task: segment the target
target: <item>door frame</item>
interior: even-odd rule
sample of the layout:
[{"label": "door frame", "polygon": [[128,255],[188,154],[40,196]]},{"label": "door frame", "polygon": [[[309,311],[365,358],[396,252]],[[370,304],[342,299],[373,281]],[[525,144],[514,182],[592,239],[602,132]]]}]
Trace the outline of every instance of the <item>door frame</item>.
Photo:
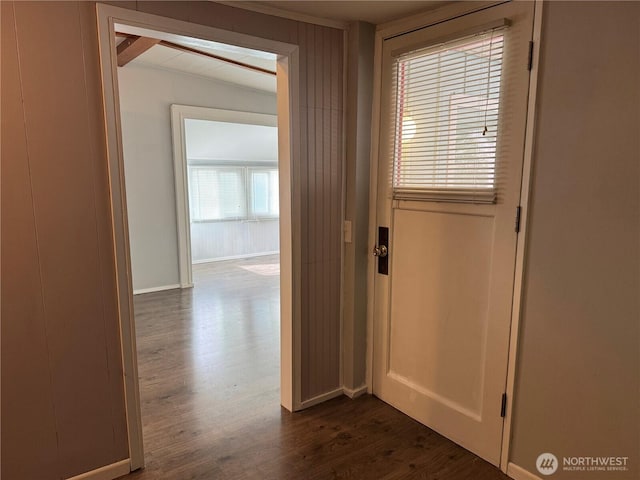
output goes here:
[{"label": "door frame", "polygon": [[[502,448],[499,467],[506,475],[513,471],[513,465],[509,461],[509,455],[513,417],[514,396],[518,357],[517,353],[521,312],[521,306],[524,289],[524,273],[526,258],[526,245],[532,173],[533,143],[535,128],[535,112],[542,26],[543,0],[535,0],[533,24],[533,46],[528,95],[522,178],[520,193],[520,204],[521,208],[520,229],[517,239],[508,359],[505,387],[507,399],[502,438]],[[377,27],[375,41],[371,148],[369,198],[369,247],[377,244],[377,215],[379,144],[381,120],[383,44],[385,40],[407,33],[503,4],[510,0],[484,0],[482,1],[463,1],[408,18],[390,22]],[[367,392],[373,394],[374,336],[374,327],[375,281],[377,269],[375,256],[370,256],[368,264],[367,305],[367,347],[366,370]]]},{"label": "door frame", "polygon": [[277,115],[215,108],[172,104],[171,109],[171,127],[172,131],[176,203],[176,211],[178,242],[179,275],[181,288],[188,288],[193,287],[192,265],[192,250],[190,224],[189,193],[187,164],[185,126],[184,121],[188,119],[207,120],[219,122],[228,122],[255,125],[277,126]]},{"label": "door frame", "polygon": [[288,411],[301,409],[301,332],[300,284],[301,272],[300,191],[295,187],[298,170],[293,167],[293,159],[300,156],[299,46],[295,45],[109,5],[97,4],[96,8],[108,165],[116,275],[116,287],[121,341],[123,374],[130,467],[131,471],[144,467],[144,456],[133,302],[133,295],[122,142],[117,70],[117,58],[114,27],[116,23],[194,37],[277,54],[277,99],[280,188],[280,284],[281,312],[280,351],[281,403]]}]

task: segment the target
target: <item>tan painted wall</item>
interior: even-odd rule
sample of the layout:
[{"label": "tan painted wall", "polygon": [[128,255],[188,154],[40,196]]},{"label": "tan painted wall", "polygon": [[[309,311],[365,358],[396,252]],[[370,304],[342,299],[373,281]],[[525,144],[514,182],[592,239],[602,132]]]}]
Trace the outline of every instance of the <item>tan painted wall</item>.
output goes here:
[{"label": "tan painted wall", "polygon": [[[128,457],[126,438],[107,171],[99,73],[95,9],[93,2],[2,2],[2,443],[2,479],[66,478]],[[293,162],[301,170],[302,218],[302,350],[303,400],[340,387],[340,280],[342,203],[343,31],[254,13],[209,2],[141,2],[112,2],[120,6],[300,45],[302,155]]]},{"label": "tan painted wall", "polygon": [[128,457],[110,220],[106,157],[102,121],[95,18],[90,4],[39,5],[2,2],[2,259],[2,479],[64,478]]},{"label": "tan painted wall", "polygon": [[373,92],[373,73],[375,26],[362,22],[354,22],[348,28],[348,75],[346,99],[347,104],[346,177],[345,219],[352,222],[352,242],[345,244],[344,263],[343,338],[343,381],[346,389],[357,389],[366,384],[367,271],[370,249],[368,242],[371,123]]},{"label": "tan painted wall", "polygon": [[533,189],[530,216],[521,337],[516,385],[511,461],[536,475],[536,456],[547,451],[556,455],[562,463],[562,456],[629,456],[630,472],[557,472],[552,478],[583,480],[640,479],[640,127],[640,3],[582,2],[578,3],[550,2],[545,3],[534,158]]}]

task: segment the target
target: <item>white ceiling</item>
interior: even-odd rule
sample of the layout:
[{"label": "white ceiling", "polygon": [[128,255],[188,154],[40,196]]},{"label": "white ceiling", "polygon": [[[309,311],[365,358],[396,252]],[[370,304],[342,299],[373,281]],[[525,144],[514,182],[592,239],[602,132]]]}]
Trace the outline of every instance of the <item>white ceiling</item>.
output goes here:
[{"label": "white ceiling", "polygon": [[[379,1],[319,1],[307,0],[277,1],[265,0],[253,2],[237,2],[239,7],[243,3],[250,9],[250,4],[266,6],[275,9],[343,22],[359,20],[375,24],[383,23],[435,8],[452,2],[451,0]],[[129,64],[170,70],[236,84],[251,88],[276,93],[276,76],[254,71],[221,61],[188,52],[184,52],[162,45],[156,45],[133,60]],[[178,35],[123,25],[116,25],[116,31],[129,34],[156,38],[215,54],[227,58],[274,71],[276,70],[276,55],[269,53]]]},{"label": "white ceiling", "polygon": [[[421,12],[434,9],[452,2],[452,0],[418,0],[414,1],[392,0],[362,1],[344,1],[340,0],[326,1],[315,1],[311,0],[303,1],[294,0],[288,1],[257,0],[259,1],[246,2],[250,4],[274,7],[282,10],[309,15],[322,18],[347,22],[359,20],[375,24],[384,23]],[[238,2],[240,7],[243,2]]]},{"label": "white ceiling", "polygon": [[[276,92],[276,76],[255,71],[219,60],[188,52],[184,52],[162,45],[156,45],[151,48],[131,61],[128,65],[134,65],[165,69],[231,83],[274,93]],[[180,45],[193,48],[244,63],[273,71],[276,71],[276,55],[269,53],[178,35],[123,25],[116,25],[116,31],[129,34],[150,37],[168,41]]]},{"label": "white ceiling", "polygon": [[[278,155],[278,148],[277,127],[271,126],[246,124],[194,119],[185,119],[185,126],[187,157],[191,163],[197,163],[198,159],[233,161],[245,161],[277,163]],[[252,139],[248,143],[247,139]]]}]

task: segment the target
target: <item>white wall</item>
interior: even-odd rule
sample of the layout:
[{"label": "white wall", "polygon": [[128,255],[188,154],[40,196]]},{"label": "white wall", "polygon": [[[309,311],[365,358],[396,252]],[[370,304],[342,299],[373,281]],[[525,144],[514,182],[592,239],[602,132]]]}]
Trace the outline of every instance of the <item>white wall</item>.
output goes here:
[{"label": "white wall", "polygon": [[118,69],[128,216],[134,290],[147,289],[179,284],[177,235],[170,112],[170,104],[179,104],[271,114],[276,114],[276,95],[192,76],[130,64]]},{"label": "white wall", "polygon": [[245,257],[277,253],[279,249],[279,219],[214,222],[191,223],[192,259],[194,263],[202,263],[214,260]]},{"label": "white wall", "polygon": [[278,163],[278,144],[277,127],[265,125],[256,125],[196,119],[187,118],[185,122],[186,152],[189,161],[200,159],[228,161],[259,162]]},{"label": "white wall", "polygon": [[[277,127],[273,126],[236,123],[187,118],[185,122],[185,144],[188,164],[193,165],[211,164],[229,162],[239,165],[255,166],[264,164],[273,165],[278,163],[278,142]],[[191,235],[192,261],[198,263],[220,259],[275,253],[279,251],[279,219],[251,219],[234,221],[192,222],[190,226]]]}]

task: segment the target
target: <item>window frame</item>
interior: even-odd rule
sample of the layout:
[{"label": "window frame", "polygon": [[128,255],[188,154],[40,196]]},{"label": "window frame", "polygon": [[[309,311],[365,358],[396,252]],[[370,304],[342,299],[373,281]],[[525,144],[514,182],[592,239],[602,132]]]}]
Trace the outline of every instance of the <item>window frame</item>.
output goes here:
[{"label": "window frame", "polygon": [[[276,220],[280,218],[279,209],[277,215],[254,215],[251,205],[252,197],[252,187],[251,172],[256,170],[270,172],[274,171],[279,175],[278,164],[275,162],[251,162],[223,161],[192,159],[187,160],[187,190],[189,221],[192,224],[216,223],[227,222],[242,222],[257,221]],[[241,170],[241,182],[243,187],[242,196],[244,203],[244,215],[236,217],[194,219],[193,210],[192,194],[193,190],[191,176],[192,168],[231,169]]]},{"label": "window frame", "polygon": [[[404,63],[408,58],[421,56],[419,52],[432,49],[462,40],[482,36],[492,32],[504,37],[500,42],[506,42],[506,32],[511,23],[508,19],[502,19],[467,31],[463,31],[423,43],[410,45],[403,48],[391,50],[390,55],[395,64],[392,75],[394,79],[392,83],[392,91],[386,92],[393,98],[391,106],[394,117],[394,127],[391,157],[392,181],[391,193],[394,199],[431,202],[464,203],[476,203],[495,204],[498,200],[498,179],[501,127],[502,116],[504,63],[502,63],[500,74],[500,89],[496,108],[497,120],[497,131],[493,167],[493,177],[494,181],[491,187],[470,188],[459,186],[448,186],[444,183],[440,185],[424,186],[402,186],[395,183],[403,177],[402,170],[403,156],[402,144],[404,143],[403,120],[405,112],[410,106],[405,105],[407,82],[405,78]],[[449,143],[454,129],[449,128]],[[461,94],[469,98],[476,97],[472,95]]]},{"label": "window frame", "polygon": [[[248,166],[246,171],[247,191],[246,197],[247,203],[247,216],[252,220],[254,219],[261,220],[275,219],[279,218],[279,200],[278,191],[274,192],[276,197],[278,206],[276,215],[271,213],[256,215],[254,211],[253,204],[254,197],[253,196],[253,173],[256,172],[266,173],[270,176],[275,172],[276,177],[279,178],[279,174],[277,166]],[[271,204],[271,196],[273,195],[271,182],[269,178],[267,203],[269,204],[269,211]]]}]

